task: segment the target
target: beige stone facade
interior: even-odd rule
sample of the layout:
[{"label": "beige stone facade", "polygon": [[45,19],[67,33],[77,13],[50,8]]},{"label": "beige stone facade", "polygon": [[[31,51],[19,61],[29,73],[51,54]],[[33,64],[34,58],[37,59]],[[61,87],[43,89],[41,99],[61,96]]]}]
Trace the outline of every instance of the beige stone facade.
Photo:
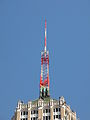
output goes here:
[{"label": "beige stone facade", "polygon": [[59,100],[53,99],[52,98],[38,99],[34,101],[30,101],[26,104],[20,101],[18,102],[15,112],[14,117],[13,115],[12,120],[76,120],[76,112],[72,111],[70,107],[70,106],[67,105],[64,99],[64,97],[60,97]]}]

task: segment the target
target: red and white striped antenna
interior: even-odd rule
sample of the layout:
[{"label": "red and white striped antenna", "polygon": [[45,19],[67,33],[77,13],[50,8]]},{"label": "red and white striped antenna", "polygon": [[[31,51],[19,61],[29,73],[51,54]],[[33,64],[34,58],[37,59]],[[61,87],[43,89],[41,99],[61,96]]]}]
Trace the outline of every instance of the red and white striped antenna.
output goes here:
[{"label": "red and white striped antenna", "polygon": [[46,51],[46,18],[45,20],[45,53]]},{"label": "red and white striped antenna", "polygon": [[40,95],[41,99],[43,97],[49,97],[50,96],[49,91],[49,53],[46,49],[46,26],[47,28],[46,23],[46,18],[45,21],[45,42],[44,40],[45,44],[44,47],[44,51],[41,52],[41,69],[40,82]]}]

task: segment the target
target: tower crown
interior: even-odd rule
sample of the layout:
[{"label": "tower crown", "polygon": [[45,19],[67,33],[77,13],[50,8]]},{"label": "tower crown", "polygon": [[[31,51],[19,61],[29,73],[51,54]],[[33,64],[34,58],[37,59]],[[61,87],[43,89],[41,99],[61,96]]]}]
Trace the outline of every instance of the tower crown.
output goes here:
[{"label": "tower crown", "polygon": [[46,50],[46,19],[45,21],[45,46],[44,51],[41,52],[41,69],[40,82],[40,97],[42,98],[51,96],[49,94],[49,51]]}]

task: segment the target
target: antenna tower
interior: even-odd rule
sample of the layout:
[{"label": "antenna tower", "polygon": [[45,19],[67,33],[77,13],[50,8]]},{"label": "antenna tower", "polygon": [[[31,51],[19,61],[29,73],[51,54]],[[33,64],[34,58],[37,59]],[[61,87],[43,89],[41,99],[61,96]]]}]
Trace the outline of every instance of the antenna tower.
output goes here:
[{"label": "antenna tower", "polygon": [[50,97],[48,96],[50,96],[49,91],[49,51],[47,51],[46,46],[46,19],[45,22],[45,44],[44,49],[41,53],[41,69],[40,82],[40,98]]}]

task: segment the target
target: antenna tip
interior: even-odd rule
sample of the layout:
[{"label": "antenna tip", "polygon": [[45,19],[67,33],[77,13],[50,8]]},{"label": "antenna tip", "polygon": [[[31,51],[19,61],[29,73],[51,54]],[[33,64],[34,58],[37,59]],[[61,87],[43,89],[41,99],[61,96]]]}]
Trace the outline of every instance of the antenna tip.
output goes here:
[{"label": "antenna tip", "polygon": [[45,20],[45,29],[46,27],[46,18]]}]

